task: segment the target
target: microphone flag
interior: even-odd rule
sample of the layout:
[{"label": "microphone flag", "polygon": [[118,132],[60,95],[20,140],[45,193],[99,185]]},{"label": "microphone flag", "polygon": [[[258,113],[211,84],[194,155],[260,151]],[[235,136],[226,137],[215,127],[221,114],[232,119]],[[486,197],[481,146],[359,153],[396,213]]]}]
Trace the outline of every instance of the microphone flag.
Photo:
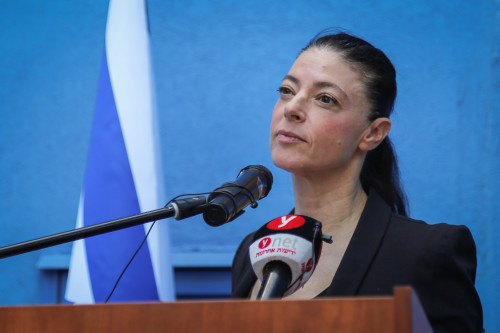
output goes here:
[{"label": "microphone flag", "polygon": [[[77,228],[160,208],[165,204],[164,197],[153,80],[150,59],[149,30],[145,0],[132,0],[122,1],[110,0],[106,29],[104,53],[100,75],[84,181],[77,216]],[[65,297],[67,302],[86,304],[105,302],[121,273],[143,240],[150,223],[76,241],[73,246]],[[168,227],[167,223],[156,223],[147,240],[121,279],[109,302],[148,301],[169,301],[175,299]]]},{"label": "microphone flag", "polygon": [[253,270],[260,281],[264,280],[264,272],[267,265],[277,261],[286,264],[290,270],[291,276],[291,284],[285,291],[284,296],[288,296],[304,285],[311,276],[320,257],[322,246],[322,240],[321,223],[310,217],[299,215],[286,215],[274,219],[257,230],[254,236],[254,241],[249,248],[249,255]]}]

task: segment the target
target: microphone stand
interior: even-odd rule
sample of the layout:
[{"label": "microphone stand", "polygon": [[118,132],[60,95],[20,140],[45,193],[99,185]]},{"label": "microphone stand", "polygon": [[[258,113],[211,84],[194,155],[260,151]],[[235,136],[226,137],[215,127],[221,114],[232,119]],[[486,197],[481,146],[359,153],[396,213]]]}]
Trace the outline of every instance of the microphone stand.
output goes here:
[{"label": "microphone stand", "polygon": [[173,202],[173,204],[166,207],[155,210],[113,220],[84,227],[23,242],[3,247],[0,248],[0,259],[9,257],[41,249],[77,240],[134,226],[170,217],[174,217],[178,220],[203,213],[206,200],[204,196],[178,200]]}]

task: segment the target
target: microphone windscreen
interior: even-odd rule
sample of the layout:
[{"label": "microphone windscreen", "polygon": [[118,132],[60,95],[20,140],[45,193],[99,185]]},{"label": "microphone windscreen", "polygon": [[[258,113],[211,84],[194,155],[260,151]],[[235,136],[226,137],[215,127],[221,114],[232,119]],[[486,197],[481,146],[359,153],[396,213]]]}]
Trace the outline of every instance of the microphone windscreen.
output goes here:
[{"label": "microphone windscreen", "polygon": [[321,252],[322,242],[321,222],[306,216],[294,215],[285,215],[277,218],[269,222],[256,231],[254,238],[254,242],[250,245],[249,252],[251,262],[255,273],[261,282],[264,278],[263,273],[264,267],[269,263],[275,261],[281,261],[288,265],[292,274],[291,280],[291,284],[287,289],[284,296],[291,294],[303,285],[309,278],[312,274]]}]

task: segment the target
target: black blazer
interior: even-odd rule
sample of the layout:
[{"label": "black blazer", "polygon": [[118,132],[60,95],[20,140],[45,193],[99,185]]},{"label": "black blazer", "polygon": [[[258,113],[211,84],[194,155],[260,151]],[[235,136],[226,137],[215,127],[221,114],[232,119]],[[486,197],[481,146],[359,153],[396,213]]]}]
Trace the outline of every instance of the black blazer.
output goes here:
[{"label": "black blazer", "polygon": [[[391,209],[376,192],[372,190],[354,233],[330,286],[317,297],[368,295],[393,295],[393,286],[410,285],[416,291],[435,333],[446,332],[481,332],[483,323],[481,303],[474,285],[476,269],[476,247],[468,227],[443,224],[431,225],[392,213]],[[253,239],[253,232],[243,240],[234,256],[232,270],[232,298],[247,298],[256,280],[249,258],[248,249]]]}]

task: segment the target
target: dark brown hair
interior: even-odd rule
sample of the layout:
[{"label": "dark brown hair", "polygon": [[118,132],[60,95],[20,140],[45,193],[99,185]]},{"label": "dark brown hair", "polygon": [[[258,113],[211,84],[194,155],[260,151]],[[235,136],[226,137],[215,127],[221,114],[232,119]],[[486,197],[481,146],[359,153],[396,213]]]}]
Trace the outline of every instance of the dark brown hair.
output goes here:
[{"label": "dark brown hair", "polygon": [[[380,50],[364,40],[344,32],[331,33],[327,34],[323,32],[313,38],[301,52],[314,47],[331,49],[342,56],[344,60],[353,65],[363,77],[366,96],[370,106],[368,118],[372,121],[380,117],[389,117],[392,112],[397,92],[396,75],[395,69],[388,57]],[[367,193],[373,188],[390,205],[393,212],[403,215],[407,215],[407,200],[401,185],[396,155],[391,140],[387,137],[373,150],[368,152],[361,171],[360,178],[363,188]]]}]

